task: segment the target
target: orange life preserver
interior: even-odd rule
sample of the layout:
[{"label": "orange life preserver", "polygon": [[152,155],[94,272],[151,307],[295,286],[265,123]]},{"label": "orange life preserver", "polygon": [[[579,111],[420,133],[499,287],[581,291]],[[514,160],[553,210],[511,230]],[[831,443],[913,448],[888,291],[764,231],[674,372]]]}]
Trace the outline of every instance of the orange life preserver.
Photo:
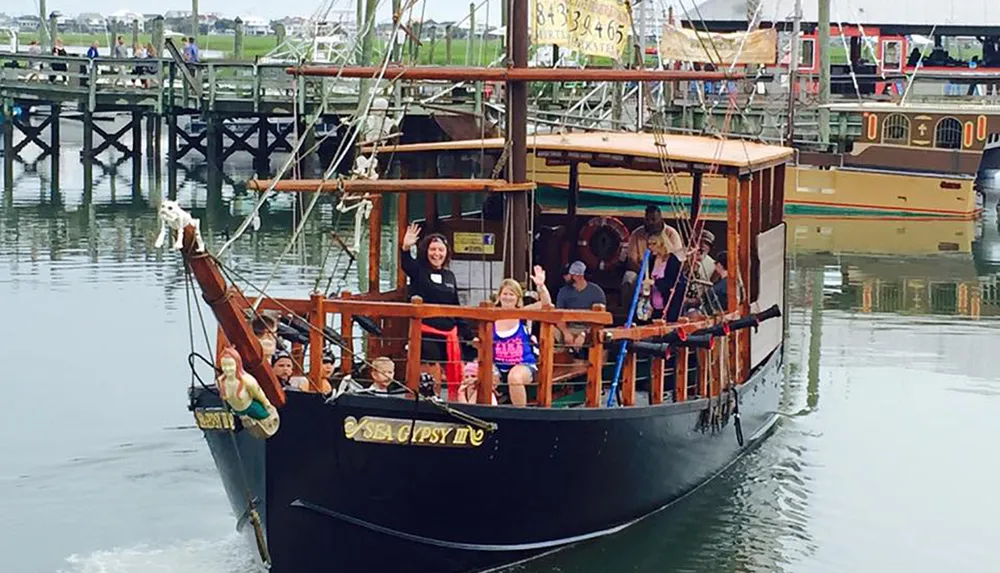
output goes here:
[{"label": "orange life preserver", "polygon": [[604,271],[609,270],[621,264],[626,258],[630,232],[621,221],[613,217],[592,217],[580,231],[577,241],[579,259],[583,261],[590,268],[596,268]]}]

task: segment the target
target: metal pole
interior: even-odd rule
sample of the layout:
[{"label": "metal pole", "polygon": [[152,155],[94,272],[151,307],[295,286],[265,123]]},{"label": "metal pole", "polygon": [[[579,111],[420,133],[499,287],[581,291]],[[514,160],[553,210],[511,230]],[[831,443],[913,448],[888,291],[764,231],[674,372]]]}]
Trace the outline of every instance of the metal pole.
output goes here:
[{"label": "metal pole", "polygon": [[801,0],[795,0],[792,35],[790,43],[789,70],[789,89],[786,134],[786,138],[788,145],[792,145],[794,140],[794,114],[796,101],[797,97],[798,67],[800,57],[799,50],[799,36],[801,29],[802,8],[801,4]]},{"label": "metal pole", "polygon": [[[522,80],[507,83],[507,139],[511,146],[510,152],[508,178],[510,182],[519,183],[527,181],[527,123],[528,84]],[[520,281],[527,280],[527,263],[532,239],[529,235],[528,219],[533,214],[529,212],[528,197],[526,192],[511,193],[512,234],[512,252],[508,264],[507,276]],[[509,33],[510,40],[509,51],[511,62],[514,68],[525,68],[528,64],[529,40],[528,36],[529,14],[529,0],[511,0]]]},{"label": "metal pole", "polygon": [[826,106],[830,99],[830,0],[818,0],[818,36],[817,40],[819,52],[819,108],[818,112],[819,132],[821,143],[825,146],[829,144],[829,122],[830,112]]}]

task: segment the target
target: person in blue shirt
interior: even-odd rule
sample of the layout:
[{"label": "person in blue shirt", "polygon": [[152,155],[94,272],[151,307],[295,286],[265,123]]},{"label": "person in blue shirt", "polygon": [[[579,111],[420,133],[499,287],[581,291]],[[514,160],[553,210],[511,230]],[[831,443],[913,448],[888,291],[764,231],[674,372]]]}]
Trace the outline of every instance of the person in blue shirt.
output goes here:
[{"label": "person in blue shirt", "polygon": [[197,63],[201,60],[195,37],[189,37],[183,48],[183,54],[184,60],[190,63]]},{"label": "person in blue shirt", "polygon": [[98,49],[99,44],[95,41],[88,49],[86,54],[87,58],[92,59],[96,59],[99,55],[99,47]]}]

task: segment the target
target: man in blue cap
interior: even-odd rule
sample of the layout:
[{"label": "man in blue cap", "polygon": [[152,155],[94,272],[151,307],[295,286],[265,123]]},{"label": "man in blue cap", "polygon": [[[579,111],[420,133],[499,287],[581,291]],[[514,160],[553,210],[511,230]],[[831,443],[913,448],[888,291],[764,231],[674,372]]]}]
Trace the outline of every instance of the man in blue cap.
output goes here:
[{"label": "man in blue cap", "polygon": [[[589,310],[596,304],[606,304],[606,296],[602,288],[597,284],[588,282],[585,277],[587,269],[584,262],[577,260],[570,265],[568,270],[569,282],[558,291],[556,299],[556,307],[560,309]],[[586,341],[587,325],[579,323],[567,323],[566,329],[557,331],[562,334],[562,342],[574,348],[580,348]]]}]

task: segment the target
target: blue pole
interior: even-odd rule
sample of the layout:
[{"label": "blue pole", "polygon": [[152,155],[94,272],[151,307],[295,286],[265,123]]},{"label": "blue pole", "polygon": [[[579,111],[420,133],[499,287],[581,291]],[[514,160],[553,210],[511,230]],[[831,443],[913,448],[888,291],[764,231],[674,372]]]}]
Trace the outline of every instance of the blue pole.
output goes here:
[{"label": "blue pole", "polygon": [[[638,300],[640,296],[644,279],[650,256],[650,252],[647,248],[644,253],[640,269],[625,325],[625,328],[631,328],[633,322]],[[607,408],[613,406],[626,354],[628,342],[627,340],[622,340],[616,362],[615,370],[606,404]]]}]

